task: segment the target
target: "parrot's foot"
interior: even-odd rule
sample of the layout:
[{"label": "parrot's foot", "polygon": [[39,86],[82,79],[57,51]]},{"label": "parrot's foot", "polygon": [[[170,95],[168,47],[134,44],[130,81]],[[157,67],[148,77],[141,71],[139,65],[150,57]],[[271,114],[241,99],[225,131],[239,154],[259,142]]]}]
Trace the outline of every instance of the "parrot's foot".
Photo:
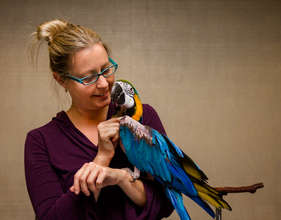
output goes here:
[{"label": "parrot's foot", "polygon": [[140,177],[140,173],[139,168],[138,170],[135,166],[134,168],[134,173],[131,169],[127,168],[122,168],[122,169],[127,171],[130,175],[132,178],[131,182],[133,182]]}]

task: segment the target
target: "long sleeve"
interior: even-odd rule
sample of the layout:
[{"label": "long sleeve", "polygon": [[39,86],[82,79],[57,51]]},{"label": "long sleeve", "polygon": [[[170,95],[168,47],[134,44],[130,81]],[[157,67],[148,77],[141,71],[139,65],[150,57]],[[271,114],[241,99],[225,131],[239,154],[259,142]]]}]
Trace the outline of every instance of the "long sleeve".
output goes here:
[{"label": "long sleeve", "polygon": [[26,181],[28,192],[29,193],[34,210],[38,219],[55,219],[74,219],[82,219],[81,212],[81,203],[82,199],[81,196],[77,196],[69,191],[64,192],[63,190],[62,183],[59,178],[54,169],[51,165],[49,155],[47,149],[45,148],[44,141],[40,133],[41,132],[33,132],[28,134],[26,139],[25,146],[25,167]]}]

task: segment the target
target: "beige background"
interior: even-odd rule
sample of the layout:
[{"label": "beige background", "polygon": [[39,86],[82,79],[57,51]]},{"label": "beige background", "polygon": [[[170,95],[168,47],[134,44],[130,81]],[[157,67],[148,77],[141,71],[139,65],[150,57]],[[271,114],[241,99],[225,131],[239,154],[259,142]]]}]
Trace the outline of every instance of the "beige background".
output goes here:
[{"label": "beige background", "polygon": [[[50,76],[46,47],[42,47],[37,70],[27,62],[26,50],[30,33],[35,31],[37,25],[47,20],[55,18],[64,18],[76,23],[94,28],[112,48],[114,59],[121,65],[117,77],[132,80],[140,92],[143,102],[152,104],[159,114],[171,139],[185,150],[200,166],[208,175],[212,185],[220,186],[231,185],[247,185],[262,181],[266,187],[255,194],[229,195],[227,199],[233,208],[233,212],[223,211],[223,219],[232,220],[276,220],[280,219],[281,195],[281,179],[280,175],[281,141],[281,93],[280,78],[281,66],[281,4],[279,0],[146,0],[112,0],[108,1],[86,0],[46,0],[5,1],[1,0],[0,4],[0,90],[1,111],[0,138],[0,220],[35,219],[26,190],[23,167],[24,142],[27,131],[49,121],[54,114],[66,106],[65,95],[57,96]],[[193,220],[198,219],[211,219],[189,199],[185,199],[186,206]],[[175,213],[169,219],[179,219]]]}]

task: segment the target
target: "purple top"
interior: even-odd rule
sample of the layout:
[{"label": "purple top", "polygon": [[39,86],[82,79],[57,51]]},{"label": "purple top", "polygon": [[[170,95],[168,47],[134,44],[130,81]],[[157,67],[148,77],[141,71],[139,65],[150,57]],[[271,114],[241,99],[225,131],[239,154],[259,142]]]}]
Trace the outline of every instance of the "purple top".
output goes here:
[{"label": "purple top", "polygon": [[[124,220],[143,219],[156,220],[170,215],[173,210],[173,207],[166,197],[163,188],[156,182],[143,179],[147,200],[145,207],[139,207],[133,203],[121,189],[117,186],[108,186],[102,189],[97,203],[92,194],[89,198],[82,193],[76,195],[68,190],[73,183],[73,178],[78,169],[85,163],[93,160],[97,153],[97,147],[82,133],[74,126],[64,111],[61,111],[47,124],[28,133],[25,144],[25,171],[27,188],[37,219],[47,219],[88,220],[92,219],[99,220]],[[166,133],[156,112],[150,105],[143,104],[143,123],[157,130],[162,133]],[[113,158],[109,167],[117,168],[132,167],[120,147],[117,147]],[[111,105],[107,116],[110,118],[114,111]]]}]

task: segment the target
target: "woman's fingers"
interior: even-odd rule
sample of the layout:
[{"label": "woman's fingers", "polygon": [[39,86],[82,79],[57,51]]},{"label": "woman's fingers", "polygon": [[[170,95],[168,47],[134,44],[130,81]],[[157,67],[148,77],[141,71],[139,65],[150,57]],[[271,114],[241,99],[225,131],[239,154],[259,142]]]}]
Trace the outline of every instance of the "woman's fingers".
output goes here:
[{"label": "woman's fingers", "polygon": [[112,138],[112,142],[114,143],[118,141],[120,136],[119,135],[119,128],[120,128],[119,126],[116,130],[116,131]]},{"label": "woman's fingers", "polygon": [[119,138],[120,118],[115,118],[99,123],[97,129],[98,127],[98,153],[104,157],[105,158],[112,158],[115,152],[116,144],[116,143]]},{"label": "woman's fingers", "polygon": [[93,162],[89,162],[91,163],[85,163],[77,172],[74,177],[74,182],[73,186],[70,187],[70,191],[76,193],[74,194],[78,194],[82,191],[86,196],[90,196],[90,190],[94,195],[97,200],[100,190],[104,187],[110,185],[114,185],[118,184],[118,183],[122,177],[118,171],[120,169],[113,169],[108,167],[102,166],[99,165]]},{"label": "woman's fingers", "polygon": [[99,123],[98,128],[99,134],[100,132],[100,137],[105,138],[110,137],[108,136],[112,136],[117,132],[119,132],[120,123],[120,119],[122,118],[118,117],[120,118],[113,118],[103,122]]},{"label": "woman's fingers", "polygon": [[74,176],[74,181],[72,190],[73,188],[74,192],[74,193],[78,195],[80,192],[80,176],[82,175],[84,167],[88,164],[86,162],[76,173]]},{"label": "woman's fingers", "polygon": [[106,173],[104,169],[103,171],[101,171],[97,177],[96,181],[96,185],[97,189],[101,189],[103,187],[103,183],[106,176]]},{"label": "woman's fingers", "polygon": [[88,176],[90,173],[91,172],[89,164],[84,168],[84,171],[81,175],[79,181],[81,189],[81,190],[85,195],[89,196],[90,194],[89,190],[88,189],[87,182]]},{"label": "woman's fingers", "polygon": [[120,125],[119,123],[115,123],[107,124],[100,123],[98,126],[98,130],[100,139],[105,140],[109,140],[117,133],[119,133],[119,129]]},{"label": "woman's fingers", "polygon": [[99,173],[100,172],[99,167],[98,165],[92,162],[90,163],[91,165],[91,171],[87,179],[87,185],[89,189],[93,192],[97,191],[96,190],[96,180]]},{"label": "woman's fingers", "polygon": [[73,186],[69,189],[72,191],[76,194],[78,195],[80,192],[81,190],[85,195],[89,196],[90,194],[89,190],[88,189],[86,181],[88,176],[90,172],[90,170],[89,163],[85,163],[77,172],[74,176],[74,181]]},{"label": "woman's fingers", "polygon": [[100,193],[100,189],[97,188],[96,181],[97,177],[100,175],[102,167],[92,162],[91,162],[93,169],[93,170],[89,175],[87,181],[88,186],[89,190],[91,190],[93,192],[95,200],[97,201],[98,198]]},{"label": "woman's fingers", "polygon": [[72,192],[75,192],[74,187],[74,185],[73,185],[68,189]]}]

